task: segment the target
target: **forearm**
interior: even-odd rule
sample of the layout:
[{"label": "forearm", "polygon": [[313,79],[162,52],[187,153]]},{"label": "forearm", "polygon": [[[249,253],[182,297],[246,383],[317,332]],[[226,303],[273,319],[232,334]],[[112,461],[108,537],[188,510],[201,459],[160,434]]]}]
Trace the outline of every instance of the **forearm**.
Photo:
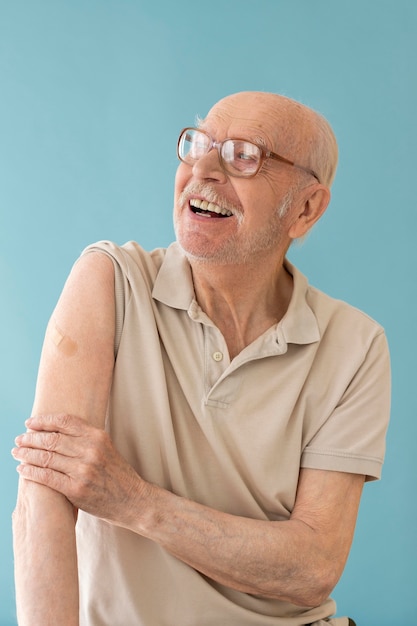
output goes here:
[{"label": "forearm", "polygon": [[27,425],[31,432],[18,437],[14,456],[22,462],[18,469],[26,479],[46,485],[65,495],[74,505],[90,514],[132,531],[157,543],[179,559],[217,582],[242,592],[286,601],[302,606],[317,606],[328,596],[340,577],[350,548],[364,479],[361,475],[302,468],[300,472],[295,504],[288,521],[265,521],[232,515],[186,499],[143,480],[118,452],[105,432],[74,416],[56,416],[38,416],[28,421]]},{"label": "forearm", "polygon": [[13,515],[16,599],[19,626],[78,626],[78,582],[75,543],[75,524],[73,507],[64,496],[44,486],[21,480],[17,505]]},{"label": "forearm", "polygon": [[325,549],[320,550],[313,530],[301,521],[269,522],[239,517],[220,512],[179,497],[157,487],[149,486],[148,493],[139,505],[136,523],[132,518],[129,524],[132,529],[163,546],[169,552],[187,564],[220,583],[243,592],[282,600],[305,606],[319,605],[330,593],[329,570],[332,566],[326,559]]}]

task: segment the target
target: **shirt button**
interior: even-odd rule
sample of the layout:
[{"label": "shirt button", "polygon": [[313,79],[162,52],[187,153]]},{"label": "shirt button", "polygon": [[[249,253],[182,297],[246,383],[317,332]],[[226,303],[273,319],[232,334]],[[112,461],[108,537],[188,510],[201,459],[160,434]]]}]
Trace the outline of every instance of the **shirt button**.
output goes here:
[{"label": "shirt button", "polygon": [[218,351],[217,351],[213,353],[212,357],[216,362],[220,362],[223,358],[223,356],[222,352]]}]

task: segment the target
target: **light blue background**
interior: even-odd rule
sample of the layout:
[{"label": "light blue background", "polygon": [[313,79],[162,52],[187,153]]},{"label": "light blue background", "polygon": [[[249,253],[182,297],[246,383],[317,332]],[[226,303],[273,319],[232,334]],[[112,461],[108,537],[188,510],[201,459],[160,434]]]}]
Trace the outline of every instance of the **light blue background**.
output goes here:
[{"label": "light blue background", "polygon": [[416,467],[412,456],[417,438],[415,333],[416,311],[416,125],[417,3],[413,0],[213,0],[209,2],[175,0],[0,0],[0,149],[1,397],[0,625],[15,624],[10,520],[18,480],[9,451],[31,408],[39,354],[45,326],[72,263],[87,243],[107,237],[119,243],[135,238],[148,248],[168,244],[173,238],[171,219],[173,179],[176,166],[175,145],[178,131],[227,93],[245,89],[277,91],[305,102],[323,113],[332,123],[340,144],[340,164],[330,209],[305,244],[292,250],[290,257],[318,287],[367,311],[385,326],[391,347],[393,374],[393,406],[383,481],[366,486],[353,548],[345,573],[334,594],[341,614],[351,614],[361,626],[417,626]]}]

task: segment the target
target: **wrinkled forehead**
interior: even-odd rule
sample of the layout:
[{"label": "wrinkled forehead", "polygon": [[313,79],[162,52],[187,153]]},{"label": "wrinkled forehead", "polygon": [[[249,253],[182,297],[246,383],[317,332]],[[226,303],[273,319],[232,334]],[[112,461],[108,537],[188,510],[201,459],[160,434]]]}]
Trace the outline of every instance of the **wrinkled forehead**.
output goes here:
[{"label": "wrinkled forehead", "polygon": [[245,138],[258,141],[272,149],[290,143],[289,131],[294,132],[285,103],[280,98],[270,94],[262,94],[250,93],[230,96],[220,101],[212,107],[204,120],[202,120],[201,126],[209,132],[218,140],[228,137],[234,137]]}]

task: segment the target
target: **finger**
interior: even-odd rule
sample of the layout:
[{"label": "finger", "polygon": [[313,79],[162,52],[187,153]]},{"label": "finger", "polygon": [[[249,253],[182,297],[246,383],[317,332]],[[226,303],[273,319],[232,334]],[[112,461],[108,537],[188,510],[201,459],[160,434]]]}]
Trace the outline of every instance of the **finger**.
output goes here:
[{"label": "finger", "polygon": [[57,452],[66,456],[77,456],[77,448],[78,438],[60,433],[56,432],[41,432],[32,430],[17,437],[16,436],[15,443],[18,448],[34,448],[52,452]]},{"label": "finger", "polygon": [[[53,453],[48,457],[39,457],[35,460],[31,455],[38,454],[43,451],[36,451],[27,449],[28,458],[35,463],[48,463],[49,467],[44,467],[26,462],[22,462],[16,469],[22,478],[43,485],[63,494],[75,507],[80,508],[94,515],[101,516],[106,509],[106,497],[103,497],[103,489],[98,486],[97,476],[92,477],[88,470],[84,467],[74,467],[74,461],[69,465],[67,470],[63,471],[59,471],[60,464],[61,460]],[[74,472],[71,472],[71,466]]]},{"label": "finger", "polygon": [[25,424],[28,429],[39,431],[39,430],[53,432],[61,432],[69,435],[78,436],[85,434],[89,426],[85,420],[76,416],[65,414],[52,414],[50,415],[39,415],[33,416],[26,420]]},{"label": "finger", "polygon": [[71,481],[69,477],[64,474],[49,468],[40,467],[27,464],[20,464],[16,469],[22,478],[47,486],[67,496],[70,490]]},{"label": "finger", "polygon": [[69,467],[69,462],[68,458],[54,452],[47,450],[28,448],[18,448],[13,449],[11,452],[14,458],[23,464],[41,468],[46,468],[63,473],[66,473]]}]

